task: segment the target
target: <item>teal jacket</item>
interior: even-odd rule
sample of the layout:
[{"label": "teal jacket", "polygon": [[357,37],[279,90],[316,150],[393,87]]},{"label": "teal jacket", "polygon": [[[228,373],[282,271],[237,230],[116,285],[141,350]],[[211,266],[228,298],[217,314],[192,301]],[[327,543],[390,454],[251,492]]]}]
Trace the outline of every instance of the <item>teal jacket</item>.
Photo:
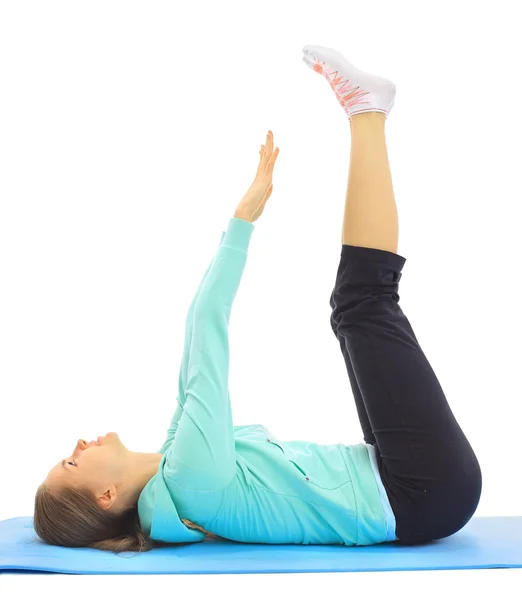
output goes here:
[{"label": "teal jacket", "polygon": [[243,273],[254,225],[246,220],[231,218],[216,255],[207,270],[192,302],[186,319],[184,348],[179,375],[177,406],[164,443],[158,451],[162,456],[158,470],[144,488],[138,500],[138,511],[142,530],[154,539],[169,542],[200,542],[207,534],[186,526],[180,519],[186,519],[223,538],[241,542],[280,544],[326,544],[367,545],[395,540],[395,520],[376,466],[374,447],[363,443],[348,446],[343,444],[319,444],[308,441],[282,441],[261,424],[234,426],[228,385],[229,369],[229,348],[228,329],[231,310]]}]

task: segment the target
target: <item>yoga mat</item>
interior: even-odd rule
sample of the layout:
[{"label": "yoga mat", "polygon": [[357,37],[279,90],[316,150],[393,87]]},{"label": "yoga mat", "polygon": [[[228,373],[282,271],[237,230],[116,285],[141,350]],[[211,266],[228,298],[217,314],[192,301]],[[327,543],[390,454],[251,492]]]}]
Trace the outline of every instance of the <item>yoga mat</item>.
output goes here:
[{"label": "yoga mat", "polygon": [[0,521],[0,572],[15,571],[73,574],[187,574],[313,572],[439,570],[500,568],[522,568],[522,516],[475,517],[461,530],[450,537],[420,545],[400,546],[395,542],[366,546],[252,544],[210,539],[185,546],[157,548],[141,554],[130,552],[123,553],[118,556],[110,552],[84,548],[66,548],[44,544],[36,535],[32,526],[32,517],[18,517]]}]

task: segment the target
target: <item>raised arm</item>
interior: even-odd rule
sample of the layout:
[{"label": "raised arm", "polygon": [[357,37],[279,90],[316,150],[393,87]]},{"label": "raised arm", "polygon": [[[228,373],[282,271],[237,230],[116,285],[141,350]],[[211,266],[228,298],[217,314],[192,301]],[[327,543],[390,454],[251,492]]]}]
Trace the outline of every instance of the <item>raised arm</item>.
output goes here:
[{"label": "raised arm", "polygon": [[180,378],[181,383],[180,396],[184,398],[183,407],[178,412],[173,438],[165,452],[166,456],[164,475],[187,489],[211,490],[223,487],[235,476],[236,463],[234,430],[228,385],[230,357],[228,331],[231,310],[242,276],[246,262],[250,240],[254,227],[253,222],[259,218],[272,191],[272,173],[279,148],[274,149],[273,134],[268,132],[266,146],[261,146],[259,163],[255,179],[236,209],[214,259],[203,281],[193,307],[192,328],[187,356],[186,371]]},{"label": "raised arm", "polygon": [[254,225],[248,221],[233,217],[201,288],[193,309],[193,327],[186,368],[186,385],[183,391],[185,400],[174,438],[166,450],[165,475],[170,477],[183,487],[191,489],[216,489],[225,486],[235,475],[235,441],[231,406],[228,385],[230,356],[228,330],[231,310],[246,263],[248,247]]},{"label": "raised arm", "polygon": [[[185,400],[186,376],[193,329],[194,307],[210,269],[214,259],[212,259],[198,287],[189,307],[185,323],[184,347],[183,349],[178,378],[178,391],[176,408],[168,429],[166,439],[158,452],[163,454],[174,438],[178,427],[179,420],[183,411]],[[225,230],[221,235],[220,246],[225,235]]]}]

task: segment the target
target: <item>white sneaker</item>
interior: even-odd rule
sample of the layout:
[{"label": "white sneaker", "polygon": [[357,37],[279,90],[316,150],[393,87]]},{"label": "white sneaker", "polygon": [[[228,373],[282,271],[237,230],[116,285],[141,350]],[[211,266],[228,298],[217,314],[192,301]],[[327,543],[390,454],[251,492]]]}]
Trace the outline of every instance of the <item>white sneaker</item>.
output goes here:
[{"label": "white sneaker", "polygon": [[303,61],[312,69],[325,77],[334,91],[341,105],[350,119],[355,114],[366,112],[377,112],[384,113],[387,117],[391,111],[395,100],[396,88],[395,84],[389,80],[360,70],[354,66],[339,52],[330,48],[319,46],[308,45],[303,48]]}]

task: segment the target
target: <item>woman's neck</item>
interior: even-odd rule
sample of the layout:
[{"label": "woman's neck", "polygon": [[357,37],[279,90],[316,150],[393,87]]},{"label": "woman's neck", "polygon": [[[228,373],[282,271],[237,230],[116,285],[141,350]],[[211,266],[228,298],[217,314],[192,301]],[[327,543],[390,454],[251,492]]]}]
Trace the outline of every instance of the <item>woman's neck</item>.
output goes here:
[{"label": "woman's neck", "polygon": [[125,469],[126,490],[124,493],[126,504],[131,505],[136,504],[140,495],[144,488],[153,476],[157,473],[161,459],[163,455],[159,453],[146,453],[129,451],[127,465]]}]

